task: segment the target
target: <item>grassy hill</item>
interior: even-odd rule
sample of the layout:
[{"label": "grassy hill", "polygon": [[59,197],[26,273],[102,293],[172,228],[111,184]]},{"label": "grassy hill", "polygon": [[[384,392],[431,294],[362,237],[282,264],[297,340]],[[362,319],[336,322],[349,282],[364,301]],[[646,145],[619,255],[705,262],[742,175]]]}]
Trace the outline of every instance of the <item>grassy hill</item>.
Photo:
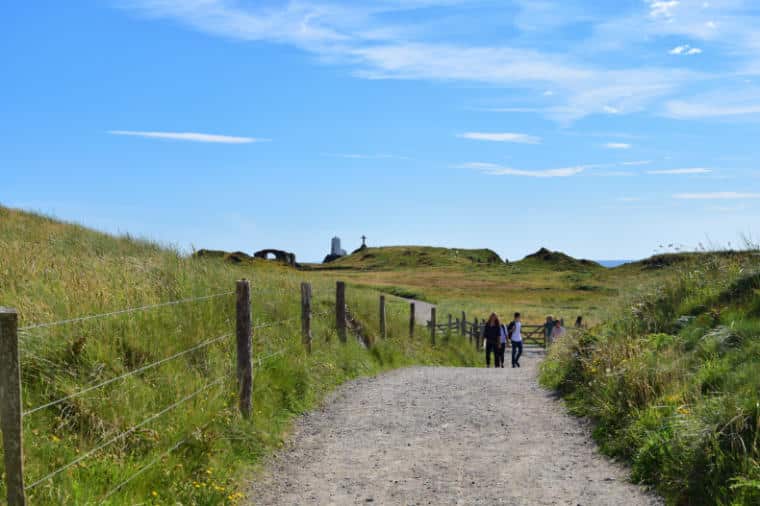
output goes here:
[{"label": "grassy hill", "polygon": [[647,271],[655,265],[671,274],[664,281],[631,297],[601,325],[577,339],[568,339],[556,346],[543,366],[542,382],[562,393],[575,413],[592,417],[597,423],[595,434],[605,451],[632,462],[634,479],[656,486],[673,505],[760,505],[760,262],[755,252],[724,252],[671,256],[625,268]]},{"label": "grassy hill", "polygon": [[361,249],[347,256],[341,258],[320,267],[324,269],[357,269],[370,270],[429,267],[451,267],[481,265],[495,265],[503,263],[502,259],[494,252],[488,249],[453,249],[436,247],[416,246],[387,246]]},{"label": "grassy hill", "polygon": [[[125,237],[115,237],[37,215],[0,207],[0,305],[19,309],[20,327],[213,294],[219,297],[48,327],[32,328],[20,333],[24,407],[27,411],[146,366],[215,338],[215,342],[160,365],[30,414],[24,418],[26,484],[30,484],[93,450],[94,454],[29,491],[29,504],[181,504],[204,505],[235,504],[240,498],[242,473],[279,445],[292,417],[316,405],[330,389],[350,378],[408,364],[472,364],[481,362],[471,347],[458,340],[431,349],[426,340],[408,340],[406,304],[389,300],[389,340],[377,340],[377,291],[349,285],[347,301],[374,346],[368,351],[354,338],[344,345],[338,343],[330,316],[334,311],[334,276],[325,272],[317,276],[263,260],[236,264],[217,258],[190,258],[151,242]],[[252,280],[254,331],[254,386],[252,419],[243,421],[237,410],[234,341],[234,294],[234,280],[246,277]],[[310,280],[314,288],[314,352],[307,356],[300,342],[300,281]],[[133,477],[111,497],[106,493]],[[113,439],[115,443],[98,450],[99,446]]]},{"label": "grassy hill", "polygon": [[581,270],[602,269],[601,265],[593,261],[582,259],[577,259],[561,252],[551,251],[545,248],[541,248],[536,252],[525,257],[519,263],[525,265],[532,265],[541,268],[548,268],[560,270]]},{"label": "grassy hill", "polygon": [[436,302],[441,306],[440,314],[458,314],[463,308],[472,317],[485,318],[492,310],[504,315],[521,310],[526,322],[539,323],[549,314],[574,320],[577,315],[591,316],[602,313],[608,302],[618,295],[620,286],[641,282],[648,277],[662,276],[661,271],[643,275],[638,271],[623,271],[617,275],[593,262],[574,259],[562,253],[542,250],[518,262],[506,263],[490,249],[472,250],[406,246],[368,248],[325,265],[315,266],[315,274],[340,272],[346,279],[390,293]]}]

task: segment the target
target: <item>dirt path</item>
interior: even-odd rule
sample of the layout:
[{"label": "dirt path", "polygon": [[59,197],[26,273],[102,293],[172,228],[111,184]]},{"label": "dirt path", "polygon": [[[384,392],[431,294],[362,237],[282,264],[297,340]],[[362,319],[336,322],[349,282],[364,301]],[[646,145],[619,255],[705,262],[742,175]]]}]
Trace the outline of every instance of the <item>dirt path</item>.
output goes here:
[{"label": "dirt path", "polygon": [[659,505],[660,500],[626,481],[626,471],[598,454],[583,422],[566,414],[561,404],[538,386],[535,379],[538,356],[524,356],[521,369],[407,368],[374,378],[355,381],[339,389],[322,409],[303,416],[286,448],[270,462],[265,473],[250,486],[249,503],[266,505],[315,504],[397,504],[442,505],[446,504],[571,505]]},{"label": "dirt path", "polygon": [[424,326],[431,318],[431,312],[432,308],[437,307],[433,304],[422,301],[414,300],[408,300],[415,303],[415,319],[418,324]]}]

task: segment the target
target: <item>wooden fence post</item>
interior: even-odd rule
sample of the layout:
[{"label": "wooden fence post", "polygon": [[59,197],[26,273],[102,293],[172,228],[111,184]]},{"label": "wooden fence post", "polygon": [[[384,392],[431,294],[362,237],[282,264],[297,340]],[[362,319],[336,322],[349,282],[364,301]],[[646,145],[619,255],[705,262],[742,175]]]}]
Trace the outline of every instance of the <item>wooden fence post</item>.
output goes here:
[{"label": "wooden fence post", "polygon": [[23,476],[22,407],[20,369],[18,343],[18,315],[15,309],[0,307],[0,375],[0,424],[2,431],[8,506],[22,506],[26,505]]},{"label": "wooden fence post", "polygon": [[339,339],[343,343],[347,343],[347,335],[346,330],[347,326],[346,307],[345,287],[345,283],[339,280],[336,284],[336,327]]},{"label": "wooden fence post", "polygon": [[385,304],[386,300],[384,295],[380,295],[379,306],[379,319],[380,335],[384,340],[387,336],[386,321],[386,306]]},{"label": "wooden fence post", "polygon": [[436,343],[436,324],[437,326],[436,317],[436,307],[432,307],[431,310],[431,321],[430,319],[431,327],[430,326],[431,343],[434,347]]},{"label": "wooden fence post", "polygon": [[312,317],[312,305],[311,301],[312,297],[312,288],[310,283],[305,282],[301,284],[302,312],[302,340],[307,353],[311,353],[312,349],[312,333],[311,329]]},{"label": "wooden fence post", "polygon": [[416,316],[416,312],[415,303],[411,301],[410,305],[410,309],[409,330],[409,335],[410,339],[414,337],[415,326],[416,324],[415,320]]},{"label": "wooden fence post", "polygon": [[250,285],[247,279],[237,281],[236,288],[236,326],[237,348],[237,374],[239,390],[239,405],[241,413],[245,418],[249,418],[251,414],[252,396],[252,334]]},{"label": "wooden fence post", "polygon": [[461,319],[461,327],[460,334],[463,338],[466,334],[466,323],[467,321],[466,316],[466,312],[462,310]]},{"label": "wooden fence post", "polygon": [[480,349],[480,327],[479,323],[478,318],[474,318],[473,329],[473,339],[476,349]]},{"label": "wooden fence post", "polygon": [[[461,333],[461,326],[459,318],[456,318],[455,323],[454,330],[458,331],[457,332],[457,333]],[[453,331],[452,329],[452,333],[453,335]]]},{"label": "wooden fence post", "polygon": [[447,335],[449,335],[451,334],[453,329],[453,324],[452,315],[450,312],[448,315],[448,324]]}]

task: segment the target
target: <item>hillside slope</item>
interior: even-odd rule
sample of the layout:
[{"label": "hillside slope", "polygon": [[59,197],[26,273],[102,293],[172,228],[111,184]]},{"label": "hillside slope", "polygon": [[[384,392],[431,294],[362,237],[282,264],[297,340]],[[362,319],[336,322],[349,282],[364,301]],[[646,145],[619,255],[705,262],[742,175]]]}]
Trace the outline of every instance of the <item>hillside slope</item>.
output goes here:
[{"label": "hillside slope", "polygon": [[[183,504],[214,505],[238,503],[240,471],[254,464],[279,445],[291,419],[316,404],[332,388],[350,378],[409,364],[472,365],[476,359],[475,350],[461,341],[432,348],[423,340],[409,340],[405,304],[389,301],[388,340],[377,341],[377,291],[349,286],[346,299],[364,334],[376,344],[368,351],[354,338],[340,345],[330,315],[334,314],[334,277],[323,275],[310,279],[302,272],[266,261],[238,265],[218,259],[193,259],[150,242],[124,237],[115,237],[37,215],[0,207],[0,304],[19,310],[22,381],[24,404],[25,474],[30,504]],[[238,413],[234,366],[235,280],[252,278],[254,382],[252,419],[244,421]],[[305,354],[300,334],[300,282],[313,281],[313,354]],[[50,326],[23,327],[144,306],[151,308]],[[45,477],[78,458],[84,459],[56,475]],[[90,392],[86,388],[112,381]],[[185,299],[193,301],[152,306]]]},{"label": "hillside slope", "polygon": [[497,265],[505,263],[496,253],[488,249],[455,249],[421,246],[388,246],[362,249],[322,266],[323,269],[357,269],[372,270],[402,268],[435,267],[448,267],[482,265]]},{"label": "hillside slope", "polygon": [[561,341],[543,365],[543,383],[560,390],[576,413],[592,417],[598,423],[595,434],[606,451],[631,461],[635,480],[656,486],[674,505],[760,505],[760,263],[755,252],[690,255],[670,264],[672,279],[633,298],[606,323],[578,338]]}]

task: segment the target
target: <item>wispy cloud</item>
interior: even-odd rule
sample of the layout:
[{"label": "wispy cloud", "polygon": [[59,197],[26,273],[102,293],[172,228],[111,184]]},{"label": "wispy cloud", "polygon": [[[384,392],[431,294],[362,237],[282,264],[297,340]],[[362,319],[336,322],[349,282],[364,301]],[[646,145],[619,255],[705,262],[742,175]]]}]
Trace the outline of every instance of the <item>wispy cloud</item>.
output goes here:
[{"label": "wispy cloud", "polygon": [[626,150],[631,148],[633,146],[632,145],[628,143],[614,142],[611,142],[604,144],[604,147],[608,149]]},{"label": "wispy cloud", "polygon": [[695,102],[689,102],[681,100],[670,100],[665,106],[665,115],[673,118],[682,119],[714,118],[734,116],[746,116],[760,114],[760,103],[750,104],[749,103],[741,104],[726,103],[720,104],[714,104]]},{"label": "wispy cloud", "polygon": [[[313,54],[323,63],[347,65],[357,77],[368,79],[410,79],[482,83],[513,89],[530,89],[535,95],[550,90],[564,102],[540,111],[550,118],[565,123],[593,114],[639,113],[657,100],[666,97],[694,80],[695,72],[670,68],[630,66],[626,68],[612,68],[580,58],[581,52],[555,51],[527,48],[519,44],[500,43],[496,44],[452,43],[431,35],[438,33],[435,26],[445,17],[431,16],[433,9],[445,9],[467,0],[424,0],[408,2],[388,1],[370,3],[304,0],[278,3],[235,2],[230,0],[124,0],[121,5],[150,17],[174,20],[190,28],[214,35],[248,41],[266,41],[294,46]],[[413,27],[398,18],[398,13],[425,8],[427,22]],[[568,9],[557,9],[550,3],[551,9],[540,9],[544,16],[554,13],[559,25],[566,21],[561,18]],[[520,11],[535,8],[531,2],[518,2]],[[650,7],[656,11],[667,10],[667,5]],[[518,22],[518,28],[529,29]]]},{"label": "wispy cloud", "polygon": [[673,199],[690,200],[739,200],[760,199],[760,193],[725,192],[711,192],[709,193],[681,193],[673,195]]},{"label": "wispy cloud", "polygon": [[471,162],[455,166],[455,168],[461,168],[477,170],[485,174],[495,176],[514,176],[540,178],[568,177],[578,175],[588,168],[588,166],[584,166],[566,167],[553,169],[535,170],[526,170],[500,166],[496,164],[479,162]]},{"label": "wispy cloud", "polygon": [[706,168],[679,168],[675,169],[669,169],[655,170],[647,171],[647,174],[658,175],[677,175],[700,174],[707,174],[712,172],[712,169]]},{"label": "wispy cloud", "polygon": [[536,136],[520,133],[497,133],[475,132],[466,132],[468,133],[458,134],[457,137],[473,140],[500,142],[522,143],[529,144],[537,144],[541,142],[541,138]]},{"label": "wispy cloud", "polygon": [[209,143],[236,144],[242,144],[268,141],[269,139],[246,137],[222,135],[192,132],[170,132],[148,131],[111,130],[107,132],[112,135],[131,136],[150,138]]},{"label": "wispy cloud", "polygon": [[366,154],[360,153],[323,153],[323,156],[327,156],[332,157],[348,159],[368,159],[366,160],[374,159],[378,160],[382,159],[386,159],[409,160],[409,157],[390,154],[384,153]]},{"label": "wispy cloud", "polygon": [[702,53],[702,49],[696,47],[692,47],[687,44],[686,45],[682,45],[672,48],[669,52],[669,54],[674,55],[687,55],[687,56],[700,54]]},{"label": "wispy cloud", "polygon": [[652,161],[650,160],[641,160],[637,161],[634,161],[622,162],[621,165],[628,166],[639,166],[648,165],[652,163]]}]

